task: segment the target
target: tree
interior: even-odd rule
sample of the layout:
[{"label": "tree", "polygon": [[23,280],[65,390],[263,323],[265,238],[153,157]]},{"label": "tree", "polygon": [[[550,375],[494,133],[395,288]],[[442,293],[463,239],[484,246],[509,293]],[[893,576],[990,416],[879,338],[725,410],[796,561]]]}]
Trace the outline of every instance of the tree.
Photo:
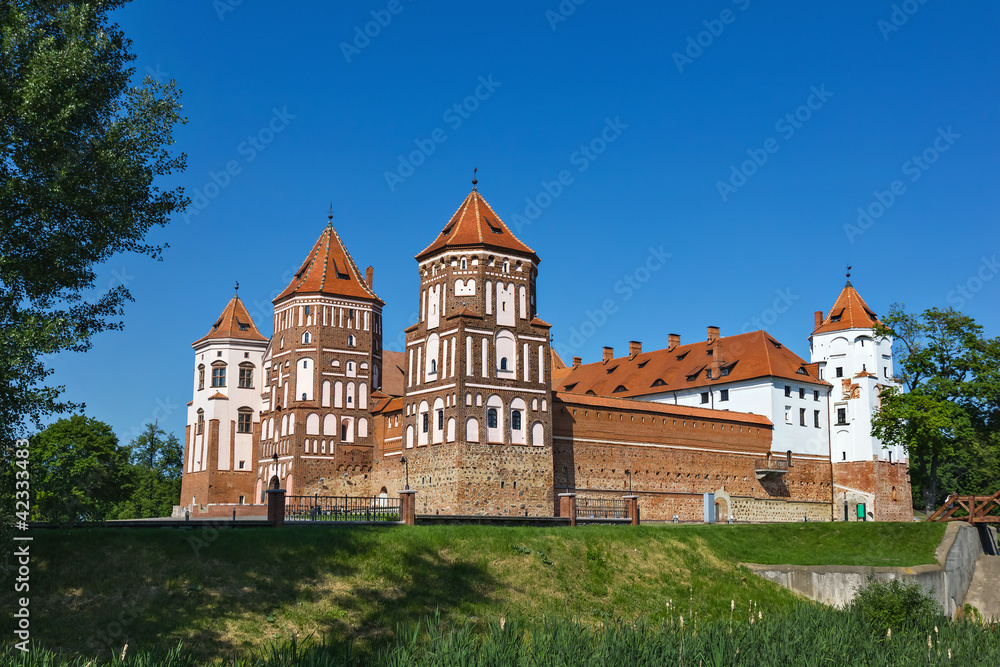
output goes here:
[{"label": "tree", "polygon": [[115,508],[114,517],[119,519],[169,516],[172,508],[180,495],[183,449],[175,435],[168,435],[156,424],[148,424],[145,431],[129,444],[129,466],[126,474],[129,497]]},{"label": "tree", "polygon": [[875,327],[875,336],[894,336],[896,368],[907,391],[888,388],[880,395],[880,406],[874,417],[872,434],[887,445],[904,445],[910,454],[911,483],[927,511],[931,511],[947,492],[972,493],[993,493],[1000,475],[1000,439],[996,436],[1000,412],[1000,338],[985,339],[982,328],[973,319],[954,310],[929,309],[919,316],[905,313],[901,304],[893,304],[883,324]]},{"label": "tree", "polygon": [[180,117],[179,90],[174,82],[161,83],[147,77],[140,85],[129,85],[133,76],[131,43],[107,16],[126,0],[83,2],[78,0],[0,0],[0,293],[0,446],[10,447],[31,420],[40,429],[42,417],[78,407],[60,399],[62,388],[42,385],[50,373],[41,356],[66,350],[87,351],[95,333],[123,326],[116,319],[131,296],[122,284],[89,301],[82,295],[95,287],[95,267],[115,253],[135,252],[159,259],[163,246],[148,245],[142,240],[152,226],[165,225],[172,213],[183,211],[188,202],[180,188],[161,192],[153,179],[184,169],[186,156],[170,154],[173,124],[186,121]]},{"label": "tree", "polygon": [[106,423],[79,415],[74,416],[56,421],[30,440],[28,457],[32,496],[31,511],[32,519],[59,522],[98,521],[106,519],[116,504],[126,499],[125,477],[128,452],[119,446],[117,437]]}]

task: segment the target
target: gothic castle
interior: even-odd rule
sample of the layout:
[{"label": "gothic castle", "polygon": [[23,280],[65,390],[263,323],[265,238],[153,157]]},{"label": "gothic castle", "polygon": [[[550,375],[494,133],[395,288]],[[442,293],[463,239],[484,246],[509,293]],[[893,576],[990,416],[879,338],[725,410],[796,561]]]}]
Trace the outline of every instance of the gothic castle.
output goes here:
[{"label": "gothic castle", "polygon": [[667,347],[647,352],[634,340],[623,357],[606,347],[601,362],[585,364],[576,356],[568,367],[550,347],[550,325],[538,317],[536,295],[540,258],[508,228],[474,187],[431,244],[416,255],[419,283],[419,320],[406,330],[406,352],[383,351],[382,301],[372,289],[373,267],[362,274],[330,222],[289,284],[274,300],[273,335],[263,336],[235,295],[207,334],[194,343],[194,399],[189,403],[180,507],[202,516],[260,515],[264,489],[280,486],[292,495],[395,496],[409,478],[420,514],[553,516],[558,513],[558,493],[575,492],[581,497],[616,498],[636,494],[644,520],[794,521],[809,520],[911,520],[912,510],[905,452],[884,446],[870,435],[870,420],[881,388],[893,383],[891,341],[872,338],[876,316],[848,281],[828,313],[817,312],[810,340],[811,361],[804,361],[763,330],[728,337],[708,326],[706,339],[686,344],[670,333]]}]

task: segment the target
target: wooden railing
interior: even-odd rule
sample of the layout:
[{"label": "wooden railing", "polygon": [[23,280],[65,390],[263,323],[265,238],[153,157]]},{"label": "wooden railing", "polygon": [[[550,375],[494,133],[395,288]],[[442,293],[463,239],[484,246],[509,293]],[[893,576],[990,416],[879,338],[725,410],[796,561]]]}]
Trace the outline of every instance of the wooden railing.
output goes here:
[{"label": "wooden railing", "polygon": [[1000,523],[1000,491],[990,496],[982,496],[950,494],[945,502],[927,521],[966,521],[970,523]]},{"label": "wooden railing", "polygon": [[628,501],[623,499],[582,498],[576,497],[576,516],[577,520],[586,519],[612,519],[625,520],[629,519],[628,510]]}]

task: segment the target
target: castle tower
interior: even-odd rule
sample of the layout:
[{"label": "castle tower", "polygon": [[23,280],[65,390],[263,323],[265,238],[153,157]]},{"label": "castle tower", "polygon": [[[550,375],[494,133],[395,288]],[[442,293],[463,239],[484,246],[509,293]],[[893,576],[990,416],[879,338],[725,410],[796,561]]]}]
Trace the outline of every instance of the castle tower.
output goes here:
[{"label": "castle tower", "polygon": [[382,342],[382,300],[372,291],[372,267],[363,278],[332,224],[332,218],[287,288],[275,298],[274,331],[263,360],[266,377],[263,392],[263,410],[255,495],[259,503],[265,489],[278,484],[290,494],[336,494],[365,495],[369,493],[373,441],[369,395],[381,386]]},{"label": "castle tower", "polygon": [[223,503],[251,503],[254,486],[254,434],[259,423],[260,391],[263,381],[261,361],[268,340],[260,334],[241,300],[235,294],[207,334],[192,344],[195,353],[193,399],[188,405],[181,497],[181,505],[194,512],[197,507]]},{"label": "castle tower", "polygon": [[[549,325],[536,317],[536,285],[539,257],[515,236],[474,187],[435,240],[416,256],[420,281],[418,322],[406,330],[406,365],[402,451],[409,463],[410,487],[418,490],[418,511],[439,511],[443,513],[552,516],[554,505],[553,491]],[[386,469],[398,475],[398,465]]]},{"label": "castle tower", "polygon": [[810,337],[812,362],[819,364],[820,377],[834,384],[829,403],[830,443],[834,482],[834,515],[843,520],[843,508],[846,500],[849,520],[858,520],[857,506],[863,502],[869,519],[886,520],[911,520],[912,508],[905,450],[901,447],[883,448],[882,442],[871,434],[872,418],[879,404],[879,394],[884,387],[897,386],[893,372],[891,336],[876,341],[871,330],[880,321],[848,280],[828,314],[824,317],[822,311],[815,312],[814,330]]}]

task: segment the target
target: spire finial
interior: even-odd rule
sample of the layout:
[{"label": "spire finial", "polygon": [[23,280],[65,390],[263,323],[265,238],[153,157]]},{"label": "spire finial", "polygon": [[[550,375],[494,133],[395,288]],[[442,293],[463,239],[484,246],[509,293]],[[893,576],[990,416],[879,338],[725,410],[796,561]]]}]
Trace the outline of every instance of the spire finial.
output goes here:
[{"label": "spire finial", "polygon": [[332,202],[330,204],[328,215],[328,226],[332,226],[333,211]]},{"label": "spire finial", "polygon": [[239,285],[238,280],[235,284],[235,290],[237,297],[238,295]]},{"label": "spire finial", "polygon": [[477,184],[478,182],[476,178],[476,174],[478,169],[478,167],[474,168],[474,176],[472,180],[473,187],[473,191],[477,189]]},{"label": "spire finial", "polygon": [[851,284],[850,279],[852,266],[848,264],[846,273],[847,281],[847,285],[850,286]]}]

